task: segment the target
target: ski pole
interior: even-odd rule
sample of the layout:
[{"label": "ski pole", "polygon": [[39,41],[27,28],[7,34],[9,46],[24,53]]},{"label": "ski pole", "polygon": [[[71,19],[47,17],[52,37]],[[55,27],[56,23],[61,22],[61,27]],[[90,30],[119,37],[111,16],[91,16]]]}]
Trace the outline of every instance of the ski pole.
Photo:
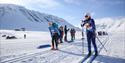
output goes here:
[{"label": "ski pole", "polygon": [[107,53],[107,50],[98,37],[96,37],[102,46]]},{"label": "ski pole", "polygon": [[[100,53],[101,49],[103,48],[100,43],[97,47],[98,47],[98,51],[100,51],[97,53]],[[102,45],[105,45],[107,43],[108,39],[107,37],[104,41],[101,41],[105,43]],[[94,52],[95,51],[91,52],[94,53]]]},{"label": "ski pole", "polygon": [[84,39],[82,37],[82,52],[84,56]]},{"label": "ski pole", "polygon": [[83,26],[82,28],[82,52],[84,56],[84,37]]},{"label": "ski pole", "polygon": [[[104,47],[100,47],[99,52],[100,53],[103,48]],[[103,45],[105,45],[108,41],[109,40],[106,40]]]}]

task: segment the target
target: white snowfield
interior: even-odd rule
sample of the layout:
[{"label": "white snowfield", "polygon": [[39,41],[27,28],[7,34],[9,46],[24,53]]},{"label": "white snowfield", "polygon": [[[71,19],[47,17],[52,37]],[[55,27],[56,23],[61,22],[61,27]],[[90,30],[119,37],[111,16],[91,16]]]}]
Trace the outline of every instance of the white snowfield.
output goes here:
[{"label": "white snowfield", "polygon": [[[14,5],[10,4],[0,4],[0,63],[80,63],[84,57],[85,57],[88,52],[87,50],[87,46],[86,37],[83,42],[81,39],[81,32],[77,32],[76,35],[76,40],[73,42],[69,43],[65,42],[61,44],[59,44],[59,50],[54,51],[49,49],[51,49],[51,47],[49,47],[38,49],[39,46],[46,45],[51,45],[51,39],[50,34],[48,28],[48,21],[53,21],[60,25],[67,25],[69,29],[70,28],[74,28],[79,30],[79,28],[77,28],[72,25],[63,19],[58,17],[46,14],[31,10],[29,10],[21,6]],[[102,30],[108,32],[108,36],[99,36],[99,38],[104,45],[107,50],[107,53],[105,50],[100,44],[98,40],[96,40],[98,48],[98,49],[100,52],[99,56],[95,59],[93,63],[125,63],[125,17],[117,17],[117,19],[111,18],[96,19],[95,21],[97,30],[98,31]],[[7,30],[10,29],[19,29],[22,28],[26,28],[26,30],[32,30],[30,31],[19,31]],[[14,36],[18,39],[6,39],[5,35],[6,36]],[[68,40],[70,40],[70,34],[68,34]],[[26,34],[26,39],[24,39],[24,34]],[[83,50],[83,44],[81,43],[84,43],[84,53]],[[89,59],[84,62],[85,63],[86,63],[90,60]],[[8,29],[6,30],[1,30],[3,29]],[[46,31],[44,32],[39,32],[41,31]]]},{"label": "white snowfield", "polygon": [[[49,47],[38,49],[39,46],[42,45],[50,44],[51,46],[51,40],[50,33],[48,32],[29,31],[20,31],[4,30],[0,30],[0,62],[3,63],[78,63],[84,58],[87,53],[87,46],[86,37],[83,42],[81,39],[81,32],[77,32],[76,35],[76,40],[73,42],[69,43],[65,42],[61,44],[59,44],[59,50],[54,51],[49,49],[51,49],[51,47]],[[98,46],[98,50],[101,50],[99,56],[95,59],[93,63],[124,63],[125,61],[125,41],[124,36],[125,38],[125,34],[124,32],[118,33],[109,33],[109,36],[100,36],[99,38],[105,46],[105,47],[108,51],[106,52],[103,47],[102,50],[100,44],[97,39],[97,41],[96,41]],[[4,35],[13,35],[17,37],[19,39],[4,39],[6,38],[1,36]],[[23,36],[25,33],[27,36],[26,40],[25,38],[24,40]],[[70,40],[70,34],[68,34],[68,40]],[[84,43],[84,53],[83,50],[83,44],[81,43]],[[90,60],[88,58],[85,63],[86,63]]]},{"label": "white snowfield", "polygon": [[105,31],[116,32],[116,33],[119,32],[125,32],[125,17],[119,17],[115,18],[105,18],[95,19],[95,23],[97,28],[100,30],[104,29],[103,30]]}]

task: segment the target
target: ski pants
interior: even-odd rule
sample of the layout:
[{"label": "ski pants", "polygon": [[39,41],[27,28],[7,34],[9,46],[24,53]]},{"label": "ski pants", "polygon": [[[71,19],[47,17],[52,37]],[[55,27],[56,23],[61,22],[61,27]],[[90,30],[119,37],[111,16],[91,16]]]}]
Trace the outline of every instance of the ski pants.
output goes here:
[{"label": "ski pants", "polygon": [[63,42],[62,38],[63,40],[63,35],[62,35],[59,37],[60,43],[64,43]]},{"label": "ski pants", "polygon": [[88,52],[91,53],[91,42],[93,44],[95,53],[98,54],[98,52],[96,42],[96,37],[95,32],[87,32],[87,36],[88,48]]},{"label": "ski pants", "polygon": [[72,34],[71,32],[71,41],[75,40],[75,34]]},{"label": "ski pants", "polygon": [[65,33],[64,41],[67,41],[67,33]]},{"label": "ski pants", "polygon": [[56,46],[57,49],[58,47],[58,36],[59,38],[58,33],[55,33],[52,37],[52,45],[54,48],[54,42]]}]

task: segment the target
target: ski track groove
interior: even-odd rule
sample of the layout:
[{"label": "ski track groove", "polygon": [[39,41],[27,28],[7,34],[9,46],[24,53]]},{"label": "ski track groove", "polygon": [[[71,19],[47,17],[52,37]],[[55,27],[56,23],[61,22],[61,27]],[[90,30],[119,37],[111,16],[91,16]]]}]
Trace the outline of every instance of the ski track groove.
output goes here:
[{"label": "ski track groove", "polygon": [[[58,58],[58,55],[61,59],[61,57],[63,53],[57,53],[60,51],[54,51],[52,52],[54,53],[50,52],[48,54],[37,56],[40,57],[44,57],[44,59],[39,59],[45,61],[45,63],[53,63],[54,62],[55,63],[55,61],[49,61],[48,59],[56,58],[54,60],[60,59]],[[70,47],[63,48],[66,49],[71,47],[73,46],[68,46]],[[46,61],[46,59],[47,59],[47,60]],[[44,63],[44,62],[43,61],[43,63]]]},{"label": "ski track groove", "polygon": [[[109,40],[109,36],[106,38],[104,38],[106,39],[100,42],[105,42],[103,44],[105,45],[108,41]],[[99,51],[99,54],[103,48],[103,45],[101,48],[101,44],[98,45],[99,49],[98,47]],[[82,59],[77,63],[81,63],[83,59],[82,57]],[[86,60],[90,59],[90,57],[87,59]],[[91,52],[94,53],[94,52],[95,51]],[[101,38],[103,38],[102,36]],[[85,62],[86,62],[86,61],[85,60]]]},{"label": "ski track groove", "polygon": [[[46,50],[41,52],[34,53],[29,55],[21,56],[21,57],[13,58],[14,59],[6,60],[4,61],[5,60],[1,61],[1,63],[14,63],[14,62],[26,62],[27,60],[34,60],[33,58],[37,58],[37,59],[40,58],[40,60],[44,60],[44,62],[43,63],[56,63],[62,60],[57,60],[57,59],[63,59],[69,56],[69,54],[65,54],[65,55],[61,52],[60,51],[52,51],[52,52],[48,52],[52,50]],[[65,50],[66,49],[66,51],[69,51],[70,50],[72,52],[72,50],[70,50],[72,47],[75,47],[73,43],[64,43],[64,45],[66,45],[66,46],[63,46],[63,44],[60,44],[62,47],[59,48],[62,48],[61,50],[63,50],[64,49]],[[47,59],[50,59],[54,57],[55,59],[54,59],[50,61],[50,60]],[[68,49],[68,48],[70,48]],[[48,57],[48,56],[50,56]],[[60,53],[59,52],[60,52]],[[48,61],[47,60],[48,60]]]},{"label": "ski track groove", "polygon": [[[42,54],[42,55],[45,54],[50,53],[48,52],[52,50],[46,50],[44,51],[35,53],[28,55],[15,58],[9,59],[11,60],[7,60],[3,61],[5,60],[1,61],[1,63],[10,63],[17,62],[21,60],[25,60],[23,59],[27,60],[26,59],[34,57]],[[68,47],[72,47],[68,45],[60,47],[63,49],[66,49]],[[54,54],[56,53],[52,53],[51,55]],[[68,44],[68,43],[67,42],[67,44]],[[62,45],[62,44],[61,43],[61,45]],[[65,45],[65,44],[64,43],[64,45]],[[54,51],[53,50],[53,52],[54,52]]]},{"label": "ski track groove", "polygon": [[[68,55],[67,53],[66,55],[59,51],[54,51],[54,53],[50,52],[47,54],[39,56],[37,57],[45,57],[43,59],[39,59],[43,62],[42,63],[59,63],[57,62],[62,61],[58,59],[63,59],[67,57]],[[67,51],[67,48],[71,49],[70,48],[74,46],[70,46],[65,48]],[[53,57],[54,59],[49,61],[48,59],[52,59]],[[38,62],[39,60],[37,62],[37,63],[41,63],[42,62]],[[63,50],[63,49],[62,48],[62,50]],[[51,54],[50,55],[50,53],[51,53]],[[46,61],[46,59],[47,59],[47,60]]]},{"label": "ski track groove", "polygon": [[[52,62],[50,63],[58,63],[58,62],[67,57],[71,55],[67,54],[63,54],[65,53],[58,51],[60,52],[59,55],[59,57],[58,54],[54,54],[57,55],[56,57],[57,57],[56,59],[52,60]],[[73,46],[74,48],[73,44],[71,47],[67,48],[66,52],[68,50],[69,51]],[[61,59],[61,60],[57,60],[57,59]]]}]

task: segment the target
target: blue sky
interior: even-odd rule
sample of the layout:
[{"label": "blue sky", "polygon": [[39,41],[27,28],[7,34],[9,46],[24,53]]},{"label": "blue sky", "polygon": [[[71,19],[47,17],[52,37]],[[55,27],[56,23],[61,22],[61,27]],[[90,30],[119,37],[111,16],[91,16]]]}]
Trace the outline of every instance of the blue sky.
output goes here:
[{"label": "blue sky", "polygon": [[84,14],[89,12],[92,16],[92,17],[96,19],[108,17],[114,17],[125,16],[125,0],[0,0],[0,3],[4,3],[15,4],[24,6],[29,9],[38,11],[44,13],[50,14],[63,18],[69,22],[70,23],[76,26],[79,26],[80,20],[85,18],[83,18],[84,16]]}]

